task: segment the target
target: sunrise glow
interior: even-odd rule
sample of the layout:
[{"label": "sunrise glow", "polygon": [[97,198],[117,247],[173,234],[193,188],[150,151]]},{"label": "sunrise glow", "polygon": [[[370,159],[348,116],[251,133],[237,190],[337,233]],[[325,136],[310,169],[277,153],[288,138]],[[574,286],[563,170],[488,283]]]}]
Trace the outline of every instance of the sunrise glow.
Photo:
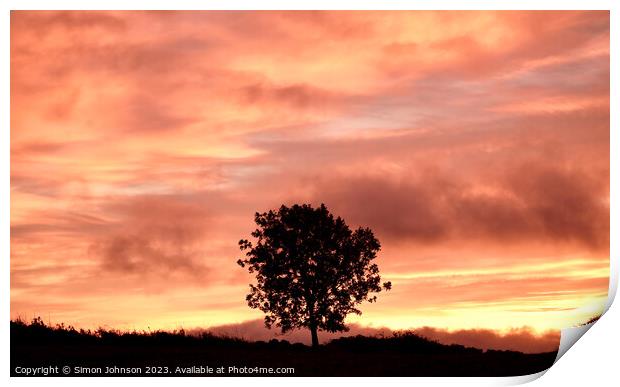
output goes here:
[{"label": "sunrise glow", "polygon": [[353,226],[372,227],[383,246],[378,259],[382,278],[393,281],[393,291],[379,294],[379,302],[362,306],[363,315],[348,319],[364,327],[462,329],[490,329],[504,332],[523,327],[541,333],[579,324],[600,313],[607,298],[609,271],[609,12],[387,12],[11,12],[11,318],[42,318],[90,328],[165,329],[218,326],[262,318],[262,313],[246,306],[245,295],[252,278],[235,264],[240,255],[237,242],[253,231],[253,213],[292,203],[323,203]]}]

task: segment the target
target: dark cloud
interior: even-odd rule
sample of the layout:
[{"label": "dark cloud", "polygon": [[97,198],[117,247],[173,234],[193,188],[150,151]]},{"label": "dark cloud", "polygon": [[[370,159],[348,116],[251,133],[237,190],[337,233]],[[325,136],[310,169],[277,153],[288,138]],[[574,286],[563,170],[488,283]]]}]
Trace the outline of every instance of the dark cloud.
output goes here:
[{"label": "dark cloud", "polygon": [[126,26],[125,21],[113,12],[97,11],[11,11],[11,25],[13,28],[26,29],[42,34],[46,32],[49,33],[51,28],[60,28],[79,33],[87,29],[99,27],[114,30],[125,30]]},{"label": "dark cloud", "polygon": [[[535,334],[532,330],[525,328],[512,329],[504,333],[488,329],[469,329],[452,331],[429,327],[423,327],[411,330],[420,335],[444,344],[457,344],[484,349],[505,350],[514,350],[529,353],[535,353],[555,351],[559,348],[560,335],[559,331],[549,331],[542,334]],[[251,320],[245,322],[212,327],[205,329],[196,329],[188,331],[192,334],[208,331],[220,336],[237,337],[252,341],[268,341],[274,338],[291,342],[310,344],[310,333],[305,330],[296,330],[282,334],[276,329],[267,329],[262,320]],[[360,335],[369,336],[389,337],[396,331],[383,327],[368,327],[357,324],[348,324],[349,331],[338,333],[320,332],[320,340],[324,343],[339,337]]]},{"label": "dark cloud", "polygon": [[107,234],[99,238],[91,247],[91,251],[102,258],[102,268],[110,271],[141,274],[157,273],[164,274],[169,272],[180,271],[191,275],[202,276],[208,271],[201,258],[199,245],[207,235],[210,216],[205,205],[176,197],[175,196],[147,196],[127,198],[126,201],[118,201],[108,206],[108,210],[121,219],[111,223]]},{"label": "dark cloud", "polygon": [[504,170],[499,165],[497,176],[484,178],[478,184],[445,174],[438,170],[398,179],[378,175],[343,176],[322,180],[315,184],[313,194],[314,201],[327,203],[334,211],[354,223],[370,227],[376,230],[380,236],[390,239],[407,239],[425,243],[437,243],[452,238],[489,241],[499,243],[574,242],[593,249],[607,249],[609,242],[609,208],[605,201],[607,195],[605,176],[593,175],[580,169],[533,163],[524,163]]},{"label": "dark cloud", "polygon": [[117,235],[111,237],[97,248],[104,257],[104,268],[112,271],[129,272],[148,272],[153,269],[172,270],[186,270],[191,272],[198,268],[193,262],[195,258],[194,254],[184,252],[181,246],[177,251],[167,252],[158,246],[158,241],[154,241],[142,235]]},{"label": "dark cloud", "polygon": [[483,349],[504,350],[515,350],[527,353],[536,353],[556,351],[559,347],[560,339],[560,331],[549,331],[541,335],[536,335],[528,328],[512,329],[505,333],[501,333],[493,330],[483,329],[476,329],[449,331],[430,327],[424,327],[414,330],[420,335],[444,344],[459,344]]},{"label": "dark cloud", "polygon": [[[308,331],[302,330],[295,330],[282,334],[279,330],[266,328],[263,320],[259,319],[242,322],[211,327],[204,329],[200,328],[189,331],[194,334],[206,331],[222,336],[237,337],[252,341],[267,341],[274,338],[303,343],[310,344],[310,335]],[[326,342],[344,335],[355,335],[360,334],[369,336],[373,336],[381,334],[385,335],[389,335],[393,332],[387,328],[374,328],[364,327],[358,324],[349,324],[350,332],[342,333],[337,333],[321,332],[320,338],[322,342]]]},{"label": "dark cloud", "polygon": [[149,133],[182,131],[185,126],[197,120],[196,117],[186,116],[180,115],[175,113],[159,100],[143,94],[139,94],[132,97],[126,108],[126,113],[118,123],[125,131],[132,133],[144,132]]},{"label": "dark cloud", "polygon": [[33,142],[26,143],[16,147],[11,147],[11,152],[12,156],[28,155],[37,154],[43,154],[59,152],[68,146],[67,142],[60,142],[38,141],[31,141]]},{"label": "dark cloud", "polygon": [[379,177],[367,176],[369,177],[345,178],[327,182],[316,186],[316,200],[325,202],[339,214],[357,224],[364,225],[377,230],[380,235],[396,239],[407,238],[429,241],[438,240],[446,236],[448,231],[442,214],[446,213],[447,209],[440,208],[448,204],[438,198],[438,192],[446,192],[450,183],[435,181],[432,187],[423,184],[414,184],[404,181],[393,181]]},{"label": "dark cloud", "polygon": [[341,103],[343,97],[329,91],[306,85],[300,84],[281,86],[275,86],[264,83],[255,83],[242,88],[240,94],[243,103],[274,105],[287,105],[293,108],[300,109],[331,109],[335,108],[337,104]]}]

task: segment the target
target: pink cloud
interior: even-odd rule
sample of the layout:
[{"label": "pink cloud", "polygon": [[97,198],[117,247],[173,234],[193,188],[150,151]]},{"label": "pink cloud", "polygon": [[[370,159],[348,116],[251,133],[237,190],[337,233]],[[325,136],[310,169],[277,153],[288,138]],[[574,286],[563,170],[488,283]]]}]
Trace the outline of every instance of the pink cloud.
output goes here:
[{"label": "pink cloud", "polygon": [[[600,267],[609,253],[609,12],[40,12],[11,12],[11,229],[12,313],[48,312],[79,321],[142,324],[147,318],[167,327],[182,319],[199,325],[255,318],[242,299],[248,279],[234,264],[238,256],[237,240],[250,235],[253,213],[296,202],[324,203],[349,223],[371,227],[382,241],[381,271],[408,274],[470,269],[466,285],[447,277],[426,279],[429,291],[421,291],[404,280],[377,305],[387,307],[368,318],[438,315],[444,306],[467,302],[479,309],[492,302],[510,302],[508,313],[519,313],[518,327],[531,319],[531,312],[513,311],[550,307],[538,304],[545,289],[564,293],[556,299],[567,310],[607,289]],[[567,279],[540,277],[540,264],[571,262],[577,255],[596,267],[577,267]],[[532,267],[509,279],[484,276],[487,270],[516,268],[522,262]],[[156,311],[146,308],[142,294],[159,294],[148,302]],[[100,300],[117,305],[114,319]],[[541,318],[531,323],[537,328],[547,325]]]}]

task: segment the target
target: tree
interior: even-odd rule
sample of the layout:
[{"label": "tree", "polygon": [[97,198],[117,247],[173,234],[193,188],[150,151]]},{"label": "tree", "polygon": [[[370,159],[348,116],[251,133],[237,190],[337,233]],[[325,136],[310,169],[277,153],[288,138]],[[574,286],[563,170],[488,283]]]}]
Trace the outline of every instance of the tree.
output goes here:
[{"label": "tree", "polygon": [[347,331],[344,321],[346,316],[351,313],[361,315],[361,311],[355,307],[364,301],[375,302],[377,297],[369,294],[391,289],[391,282],[386,282],[381,286],[378,266],[372,262],[380,249],[380,243],[369,228],[360,228],[353,232],[341,217],[334,218],[323,203],[318,209],[306,204],[300,205],[295,204],[291,207],[282,206],[276,211],[254,214],[258,228],[250,234],[257,239],[254,243],[244,239],[239,241],[239,247],[246,257],[237,261],[240,266],[248,268],[249,273],[256,273],[257,285],[250,284],[250,292],[246,297],[249,307],[259,309],[266,314],[264,320],[267,327],[278,326],[283,333],[296,328],[307,328],[311,331],[312,347],[318,346],[318,330],[332,332]]}]

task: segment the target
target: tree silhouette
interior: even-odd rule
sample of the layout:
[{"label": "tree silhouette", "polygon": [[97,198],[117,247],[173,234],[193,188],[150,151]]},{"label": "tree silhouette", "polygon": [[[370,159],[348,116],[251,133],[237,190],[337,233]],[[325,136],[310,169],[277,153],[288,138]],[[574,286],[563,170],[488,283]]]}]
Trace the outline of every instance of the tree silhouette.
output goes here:
[{"label": "tree silhouette", "polygon": [[[291,207],[282,206],[276,211],[254,214],[258,228],[250,234],[258,240],[254,243],[244,239],[239,241],[240,251],[245,251],[246,258],[236,261],[242,268],[247,266],[250,273],[256,273],[257,285],[250,284],[250,292],[246,297],[249,307],[259,309],[265,313],[265,324],[269,329],[274,325],[281,328],[283,333],[296,328],[307,328],[311,331],[312,347],[318,346],[318,329],[333,332],[348,330],[343,320],[349,313],[362,314],[356,306],[364,301],[375,302],[377,297],[368,294],[382,291],[378,266],[372,262],[380,249],[380,243],[369,228],[362,228],[352,231],[341,217],[334,218],[323,203],[318,209],[306,204],[300,205],[295,204]],[[384,282],[383,289],[391,290],[391,282]]]}]

